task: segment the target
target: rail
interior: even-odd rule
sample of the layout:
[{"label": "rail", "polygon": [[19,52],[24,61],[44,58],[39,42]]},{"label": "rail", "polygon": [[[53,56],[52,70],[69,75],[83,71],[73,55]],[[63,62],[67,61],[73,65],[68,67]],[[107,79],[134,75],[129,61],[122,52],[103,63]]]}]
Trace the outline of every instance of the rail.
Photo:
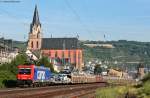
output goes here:
[{"label": "rail", "polygon": [[7,91],[8,90],[0,91],[0,98],[83,98],[83,96],[91,96],[89,97],[84,97],[87,98],[92,98],[93,95],[94,97],[94,91],[98,88],[107,86],[106,83],[93,83],[91,84],[84,84],[70,85],[66,85],[54,86],[38,88],[28,88],[22,89],[18,90],[20,89],[11,90]]}]

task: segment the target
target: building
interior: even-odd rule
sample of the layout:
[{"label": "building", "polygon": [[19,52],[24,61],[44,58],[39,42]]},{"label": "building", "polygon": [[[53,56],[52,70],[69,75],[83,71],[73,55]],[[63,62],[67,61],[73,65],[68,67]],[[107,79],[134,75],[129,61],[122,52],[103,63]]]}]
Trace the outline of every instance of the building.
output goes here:
[{"label": "building", "polygon": [[32,24],[31,22],[30,29],[28,43],[28,49],[32,51],[39,50],[41,51],[41,54],[48,56],[51,60],[55,59],[61,63],[61,65],[63,64],[70,63],[76,67],[74,68],[81,69],[83,64],[82,65],[83,60],[82,53],[82,49],[80,49],[78,43],[78,39],[76,38],[43,38],[42,35],[41,28],[41,24],[39,18],[38,10],[37,9],[37,5],[35,8]]},{"label": "building", "polygon": [[93,47],[97,47],[110,48],[108,49],[116,48],[111,44],[83,44],[86,46],[93,48]]},{"label": "building", "polygon": [[18,52],[13,46],[13,41],[10,39],[8,39],[0,38],[0,64],[11,62],[18,54]]},{"label": "building", "polygon": [[140,63],[138,66],[137,74],[139,79],[140,77],[140,79],[144,77],[145,74],[144,69],[145,71],[144,65]]}]

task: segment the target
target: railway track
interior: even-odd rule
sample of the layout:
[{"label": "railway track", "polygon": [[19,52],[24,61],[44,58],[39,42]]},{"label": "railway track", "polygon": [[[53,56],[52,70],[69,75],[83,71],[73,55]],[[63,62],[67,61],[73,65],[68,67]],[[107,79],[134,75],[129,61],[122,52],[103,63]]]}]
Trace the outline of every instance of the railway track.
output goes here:
[{"label": "railway track", "polygon": [[[45,87],[33,88],[17,89],[1,90],[0,93],[0,98],[83,98],[80,96],[85,96],[89,94],[93,94],[97,88],[103,87],[107,86],[106,83],[95,83],[91,84],[85,84],[69,85],[63,85],[55,86]],[[87,98],[89,97],[84,97]]]},{"label": "railway track", "polygon": [[[13,88],[0,90],[0,94],[1,96],[4,95],[12,94],[17,93],[23,93],[27,91],[29,91],[27,92],[33,91],[31,92],[36,91],[42,90],[51,89],[64,88],[69,87],[73,87],[76,85],[56,85],[58,86],[53,86],[43,87],[29,88]],[[0,98],[1,98],[1,97],[0,96]]]}]

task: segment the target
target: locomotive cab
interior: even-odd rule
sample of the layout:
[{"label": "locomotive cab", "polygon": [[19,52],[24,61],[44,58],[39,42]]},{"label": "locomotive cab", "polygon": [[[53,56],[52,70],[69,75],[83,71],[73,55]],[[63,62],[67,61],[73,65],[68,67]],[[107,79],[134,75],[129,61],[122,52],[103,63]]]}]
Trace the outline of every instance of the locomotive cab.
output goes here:
[{"label": "locomotive cab", "polygon": [[27,85],[25,84],[30,85],[32,84],[33,74],[32,76],[33,72],[33,67],[32,69],[33,65],[28,66],[30,65],[19,65],[18,68],[17,80],[17,84],[20,85]]},{"label": "locomotive cab", "polygon": [[30,65],[19,65],[18,68],[17,81],[17,85],[20,86],[28,85],[29,86],[38,86],[47,85],[51,83],[51,73],[50,68],[42,66]]}]

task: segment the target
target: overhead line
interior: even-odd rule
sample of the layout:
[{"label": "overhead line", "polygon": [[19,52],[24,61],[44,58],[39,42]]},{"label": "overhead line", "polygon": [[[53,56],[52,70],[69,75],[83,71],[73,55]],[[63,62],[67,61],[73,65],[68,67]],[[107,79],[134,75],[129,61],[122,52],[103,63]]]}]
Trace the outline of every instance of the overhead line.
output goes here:
[{"label": "overhead line", "polygon": [[[6,10],[5,10],[1,8],[0,10],[4,12],[6,15],[7,13],[7,16],[12,18],[16,20],[20,23],[21,24],[27,27],[28,25],[28,24],[22,21],[19,21],[17,20],[21,20],[19,18]],[[25,34],[23,35],[25,36]],[[25,37],[24,38],[25,41]]]},{"label": "overhead line", "polygon": [[[8,15],[8,17],[10,17],[18,21],[19,18],[6,10],[5,10],[1,8],[0,10],[4,12],[4,13]],[[27,23],[19,21],[20,23],[26,26],[27,24]]]},{"label": "overhead line", "polygon": [[[87,32],[88,33],[92,36],[90,37],[93,37],[94,40],[94,36],[91,34],[92,32],[93,31],[89,30],[86,24],[82,22],[81,18],[75,9],[73,8],[68,0],[64,0],[66,4],[68,7],[69,9],[70,7],[70,9],[74,15],[75,15],[77,19],[83,27]],[[77,35],[78,35],[78,34],[77,33]]]}]

